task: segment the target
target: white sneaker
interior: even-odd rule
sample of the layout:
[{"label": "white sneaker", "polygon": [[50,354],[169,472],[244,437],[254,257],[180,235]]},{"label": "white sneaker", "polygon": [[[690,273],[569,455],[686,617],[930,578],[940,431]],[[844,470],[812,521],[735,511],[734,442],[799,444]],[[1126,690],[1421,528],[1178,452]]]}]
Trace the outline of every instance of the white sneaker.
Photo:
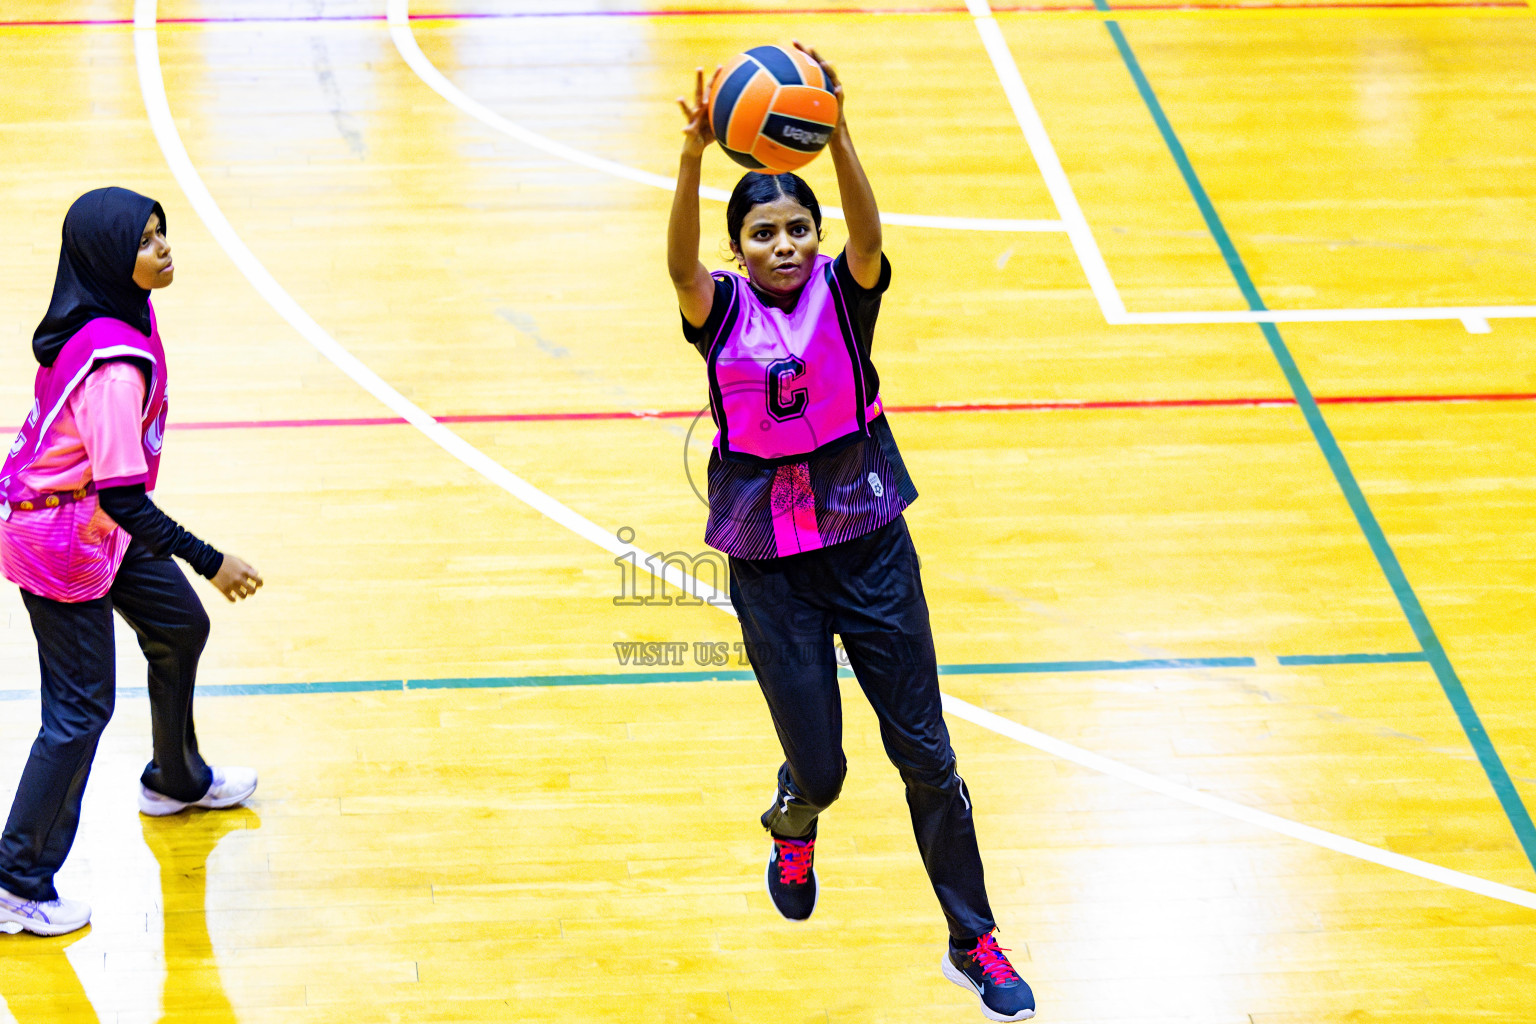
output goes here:
[{"label": "white sneaker", "polygon": [[80,929],[90,922],[91,908],[82,901],[59,899],[45,902],[25,899],[0,888],[0,931],[13,934],[24,931],[44,936],[62,935]]},{"label": "white sneaker", "polygon": [[139,809],[141,813],[151,816],[164,816],[174,814],[191,807],[214,809],[225,809],[242,803],[253,794],[257,786],[257,774],[253,769],[240,767],[216,768],[212,770],[212,783],[203,797],[191,802],[179,801],[151,790],[140,784]]}]

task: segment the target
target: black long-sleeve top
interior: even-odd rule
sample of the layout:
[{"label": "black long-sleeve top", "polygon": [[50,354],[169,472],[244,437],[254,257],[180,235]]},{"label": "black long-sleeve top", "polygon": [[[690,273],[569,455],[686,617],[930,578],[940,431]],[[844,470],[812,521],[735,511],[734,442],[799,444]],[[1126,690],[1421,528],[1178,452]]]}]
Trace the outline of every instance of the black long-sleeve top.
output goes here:
[{"label": "black long-sleeve top", "polygon": [[182,527],[160,509],[149,497],[143,483],[128,485],[101,488],[97,495],[101,509],[134,539],[144,544],[155,555],[163,557],[176,556],[187,562],[199,574],[212,580],[222,564],[223,554]]}]

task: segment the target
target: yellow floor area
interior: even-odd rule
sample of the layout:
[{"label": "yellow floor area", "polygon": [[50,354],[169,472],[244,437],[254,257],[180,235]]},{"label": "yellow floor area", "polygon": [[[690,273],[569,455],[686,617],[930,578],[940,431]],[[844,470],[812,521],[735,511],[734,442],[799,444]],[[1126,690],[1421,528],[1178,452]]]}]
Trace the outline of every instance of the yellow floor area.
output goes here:
[{"label": "yellow floor area", "polygon": [[[799,927],[776,916],[763,889],[763,810],[781,757],[765,705],[745,664],[703,664],[705,650],[741,640],[733,618],[710,605],[637,603],[625,562],[572,524],[704,566],[702,480],[710,442],[702,361],[683,341],[663,255],[669,192],[681,139],[675,101],[693,74],[759,42],[809,41],[833,58],[848,88],[849,124],[883,212],[942,220],[884,227],[893,272],[873,350],[893,428],[921,497],[906,515],[921,559],[956,749],[971,793],[999,933],[1051,1023],[1240,1024],[1536,1020],[1536,768],[1531,619],[1536,588],[1536,130],[1536,21],[1524,3],[1116,3],[792,2],[417,1],[392,38],[386,0],[14,0],[0,5],[0,424],[21,422],[35,366],[28,343],[52,288],[63,211],[86,189],[123,184],[163,202],[178,276],[155,300],[174,383],[159,504],[200,536],[255,563],[268,582],[256,599],[231,607],[199,581],[214,627],[199,679],[198,734],[210,761],[257,767],[261,789],[238,811],[141,818],[133,794],[150,745],[141,656],[121,629],[120,698],[88,786],[79,840],[57,884],[94,908],[89,930],[53,940],[0,934],[0,1023],[572,1021],[908,1024],[979,1020],[975,999],[939,975],[945,925],[917,854],[903,794],[858,686],[845,685],[849,782],[819,828],[817,914]],[[0,587],[0,803],[7,805],[38,721],[36,645],[18,593]],[[1062,174],[1030,139],[1004,77],[1011,60]],[[448,100],[401,53],[404,42],[501,127]],[[724,204],[703,201],[703,259],[724,267]],[[1244,287],[1300,322],[1198,322],[1210,312],[1254,313]],[[397,415],[403,402],[443,421],[464,459]],[[624,654],[634,642],[681,645],[675,664],[640,665]],[[1060,230],[978,230],[975,219],[1064,222]],[[825,203],[837,201],[830,160],[804,172]],[[729,190],[737,168],[710,152],[704,184]],[[168,157],[156,82],[188,163]],[[191,169],[224,220],[195,208]],[[829,218],[823,251],[840,249],[846,228]],[[1106,279],[1129,316],[1108,315]]]}]

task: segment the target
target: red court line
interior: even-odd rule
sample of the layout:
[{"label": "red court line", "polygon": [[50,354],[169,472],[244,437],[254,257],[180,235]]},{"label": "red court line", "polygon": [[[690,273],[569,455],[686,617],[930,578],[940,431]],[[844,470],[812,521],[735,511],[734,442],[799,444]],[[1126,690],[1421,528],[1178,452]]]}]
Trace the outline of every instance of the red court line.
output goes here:
[{"label": "red court line", "polygon": [[[1242,397],[1238,398],[1084,401],[1047,401],[992,403],[945,403],[911,406],[886,406],[888,413],[1034,412],[1045,411],[1295,406],[1296,402],[1292,397]],[[616,411],[448,415],[434,418],[441,424],[553,422],[649,419],[691,419],[704,414],[698,410],[638,410]],[[397,417],[363,417],[265,420],[243,420],[172,423],[168,426],[180,430],[266,429],[402,425],[408,421]],[[1390,395],[1317,397],[1318,405],[1431,404],[1536,401],[1536,393],[1487,393],[1450,395]]]},{"label": "red court line", "polygon": [[[410,21],[502,20],[540,18],[647,17],[796,16],[844,15],[955,15],[969,13],[964,5],[896,8],[870,7],[838,7],[685,9],[501,12],[442,12],[409,14]],[[1119,15],[1141,11],[1357,10],[1468,9],[1527,8],[1527,0],[1379,0],[1321,0],[1309,3],[1283,3],[1272,0],[1193,0],[1176,2],[1150,3],[1117,8],[1111,13]],[[377,22],[387,21],[385,14],[360,15],[220,16],[158,18],[157,25]],[[0,20],[0,28],[43,27],[131,27],[133,18],[105,18],[101,19],[58,19]],[[993,4],[992,11],[997,14],[1097,12],[1093,3],[1064,3],[1056,4]]]}]

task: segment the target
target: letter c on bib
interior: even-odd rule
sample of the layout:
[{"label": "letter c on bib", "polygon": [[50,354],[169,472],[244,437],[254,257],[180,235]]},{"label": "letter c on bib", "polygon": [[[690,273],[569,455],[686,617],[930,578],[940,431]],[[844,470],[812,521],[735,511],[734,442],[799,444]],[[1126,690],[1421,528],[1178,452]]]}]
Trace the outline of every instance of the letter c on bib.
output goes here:
[{"label": "letter c on bib", "polygon": [[804,374],[807,365],[802,360],[794,356],[772,362],[767,367],[767,395],[769,412],[777,420],[782,421],[802,416],[808,404],[807,389],[803,387],[792,390],[788,388],[790,382]]}]

